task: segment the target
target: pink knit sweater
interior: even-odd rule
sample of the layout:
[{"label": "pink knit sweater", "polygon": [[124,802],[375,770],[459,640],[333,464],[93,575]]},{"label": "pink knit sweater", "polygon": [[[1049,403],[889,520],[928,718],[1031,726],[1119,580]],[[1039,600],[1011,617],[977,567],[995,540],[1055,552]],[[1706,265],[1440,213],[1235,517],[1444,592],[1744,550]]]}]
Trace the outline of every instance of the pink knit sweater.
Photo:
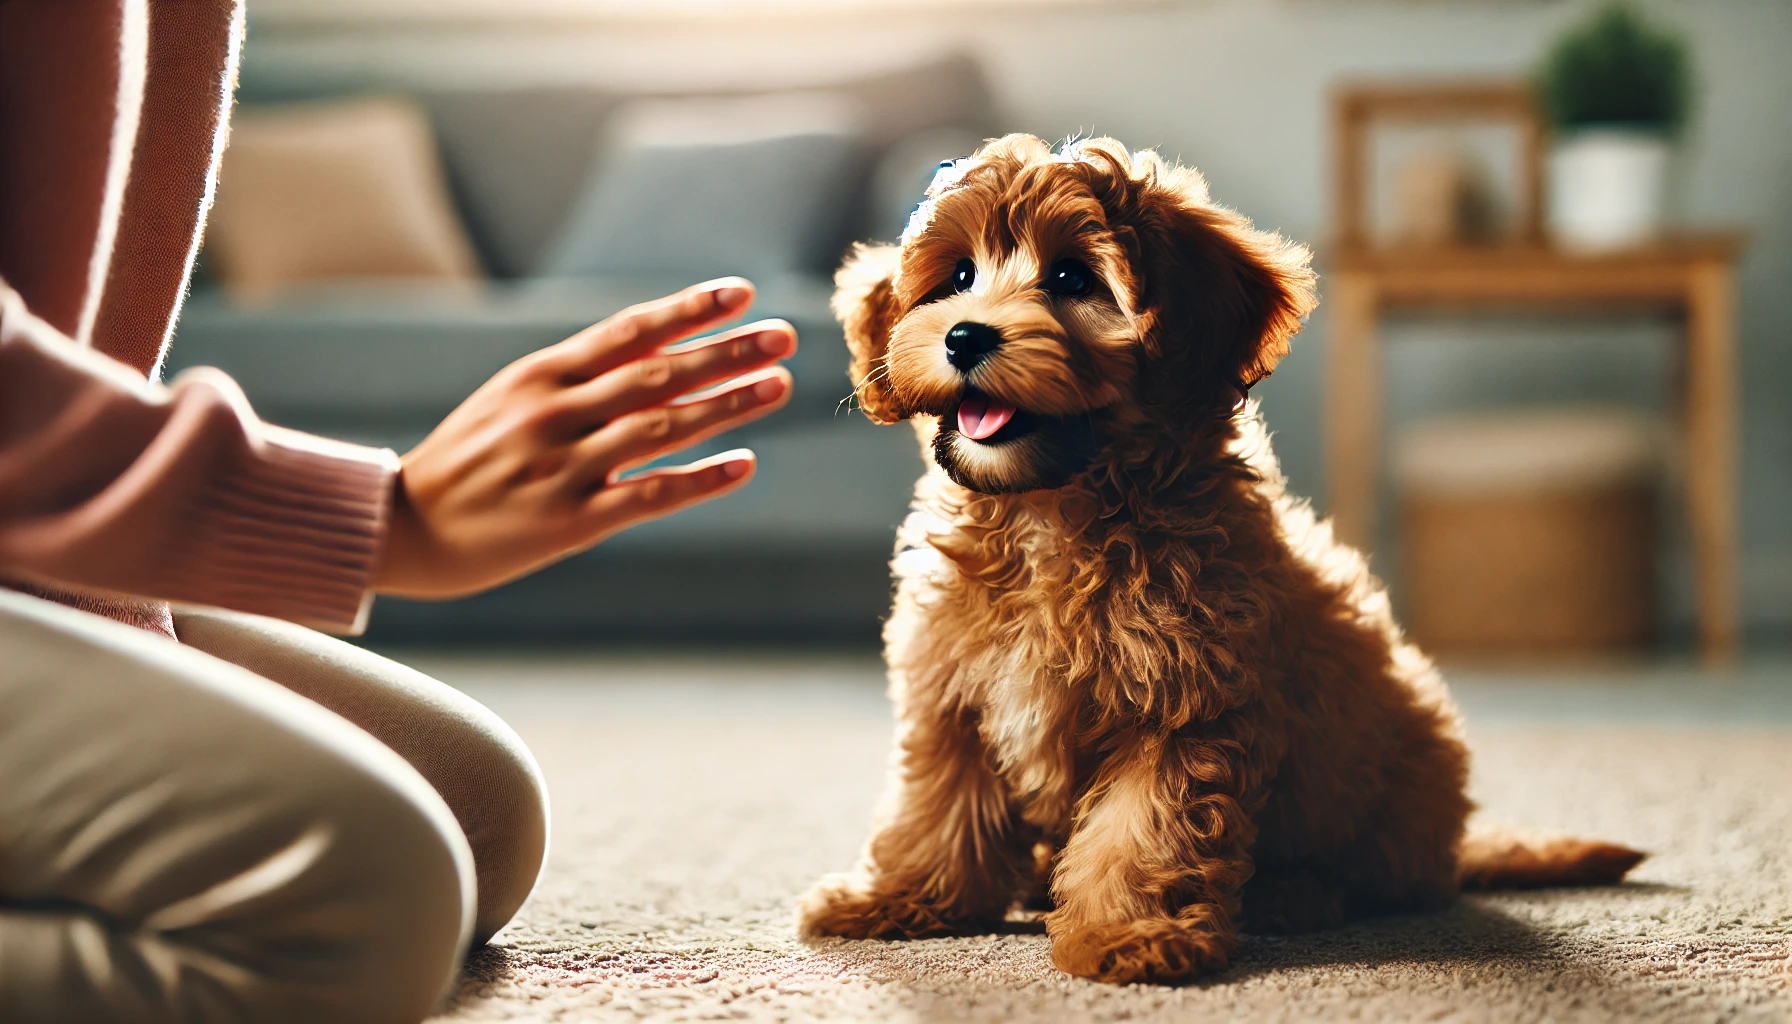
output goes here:
[{"label": "pink knit sweater", "polygon": [[333,442],[265,425],[252,414],[236,385],[216,370],[186,373],[170,388],[154,382],[186,285],[225,136],[242,24],[237,0],[11,0],[0,4],[0,580],[173,636],[165,602],[222,606],[345,632],[361,628],[381,550],[397,465],[393,453]]}]

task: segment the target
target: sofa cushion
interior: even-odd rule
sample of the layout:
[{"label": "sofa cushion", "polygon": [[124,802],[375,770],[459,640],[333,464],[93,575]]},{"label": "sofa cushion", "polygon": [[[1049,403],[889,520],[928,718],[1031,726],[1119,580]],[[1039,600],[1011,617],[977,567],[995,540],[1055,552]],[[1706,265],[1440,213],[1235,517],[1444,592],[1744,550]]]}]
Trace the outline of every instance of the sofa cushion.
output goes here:
[{"label": "sofa cushion", "polygon": [[345,277],[399,277],[469,281],[479,276],[473,253],[447,195],[427,118],[415,104],[402,98],[371,98],[238,111],[229,146],[220,172],[217,200],[209,222],[210,264],[226,287],[238,295],[264,296],[301,282]]},{"label": "sofa cushion", "polygon": [[436,130],[449,181],[470,233],[487,267],[497,276],[522,278],[533,271],[589,177],[589,166],[602,126],[619,101],[617,96],[595,88],[541,88],[427,93],[423,98]]},{"label": "sofa cushion", "polygon": [[[549,86],[410,88],[418,93],[435,126],[450,184],[485,265],[496,275],[511,277],[530,274],[541,262],[590,175],[594,148],[610,115],[630,99],[764,96],[768,89],[745,80],[705,82],[701,88],[664,80],[655,82],[611,81]],[[873,154],[903,138],[943,125],[963,125],[979,134],[994,122],[990,92],[977,61],[966,54],[947,54],[938,58],[852,78],[809,76],[784,91],[822,90],[847,97],[862,113],[860,126],[865,144]],[[329,69],[282,65],[276,82],[267,56],[246,68],[245,95],[268,96],[308,88]],[[875,201],[860,191],[849,196],[840,240],[872,236]],[[382,88],[377,79],[356,84],[337,82],[338,89]]]},{"label": "sofa cushion", "polygon": [[755,274],[822,268],[834,260],[843,213],[861,169],[861,113],[850,97],[829,93],[794,93],[756,97],[633,101],[619,109],[599,143],[588,184],[569,215],[563,231],[536,271],[542,275],[605,275],[623,273],[681,273],[694,278],[734,273]]}]

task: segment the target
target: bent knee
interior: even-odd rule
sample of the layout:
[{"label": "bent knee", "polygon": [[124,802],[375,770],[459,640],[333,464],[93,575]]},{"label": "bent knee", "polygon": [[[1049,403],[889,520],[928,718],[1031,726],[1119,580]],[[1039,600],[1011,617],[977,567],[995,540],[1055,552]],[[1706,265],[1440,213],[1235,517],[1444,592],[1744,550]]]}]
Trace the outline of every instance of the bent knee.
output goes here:
[{"label": "bent knee", "polygon": [[483,706],[465,716],[455,768],[432,779],[458,821],[472,850],[477,881],[477,909],[473,936],[475,944],[484,942],[510,921],[532,893],[544,864],[549,836],[549,808],[546,787],[535,758],[514,731]]}]

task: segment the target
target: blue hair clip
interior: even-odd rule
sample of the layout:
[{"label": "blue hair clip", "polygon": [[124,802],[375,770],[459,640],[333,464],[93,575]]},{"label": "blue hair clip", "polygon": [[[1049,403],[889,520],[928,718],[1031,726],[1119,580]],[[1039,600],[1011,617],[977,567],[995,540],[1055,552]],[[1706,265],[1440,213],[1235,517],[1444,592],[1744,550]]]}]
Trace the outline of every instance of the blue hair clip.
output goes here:
[{"label": "blue hair clip", "polygon": [[959,183],[969,162],[969,157],[942,161],[937,165],[934,175],[921,200],[911,214],[899,240],[905,245],[923,230],[930,219],[933,205],[938,196]]}]

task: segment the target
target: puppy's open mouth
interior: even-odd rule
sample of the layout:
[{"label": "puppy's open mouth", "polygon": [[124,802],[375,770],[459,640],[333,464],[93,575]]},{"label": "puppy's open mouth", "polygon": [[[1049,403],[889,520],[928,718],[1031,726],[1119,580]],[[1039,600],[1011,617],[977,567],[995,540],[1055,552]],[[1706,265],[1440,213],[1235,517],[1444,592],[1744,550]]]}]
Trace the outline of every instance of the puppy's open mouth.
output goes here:
[{"label": "puppy's open mouth", "polygon": [[985,444],[994,445],[1019,438],[1038,429],[1039,422],[1036,416],[1003,400],[989,395],[973,387],[968,387],[961,399],[956,411],[956,423],[959,433],[969,439]]},{"label": "puppy's open mouth", "polygon": [[1095,411],[1056,416],[1032,412],[976,388],[966,387],[955,406],[940,415],[940,428],[932,438],[933,459],[953,481],[971,490],[991,494],[1059,488],[1089,465],[1097,450]]}]

